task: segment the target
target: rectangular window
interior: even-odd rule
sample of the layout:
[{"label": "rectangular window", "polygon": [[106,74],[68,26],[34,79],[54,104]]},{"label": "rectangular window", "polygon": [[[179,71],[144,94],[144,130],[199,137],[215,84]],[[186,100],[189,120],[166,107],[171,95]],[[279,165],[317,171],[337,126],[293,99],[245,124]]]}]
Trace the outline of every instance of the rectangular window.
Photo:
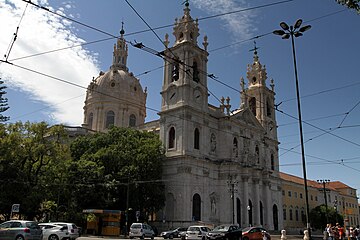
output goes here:
[{"label": "rectangular window", "polygon": [[291,191],[288,191],[288,196],[291,197]]},{"label": "rectangular window", "polygon": [[297,198],[297,192],[294,192],[294,197]]},{"label": "rectangular window", "polygon": [[303,194],[301,192],[300,194],[300,198],[302,199],[303,198]]},{"label": "rectangular window", "polygon": [[292,220],[293,220],[293,216],[292,215],[293,213],[291,208],[289,211],[289,219]]},{"label": "rectangular window", "polygon": [[318,197],[316,195],[315,197],[315,201],[318,201]]},{"label": "rectangular window", "polygon": [[295,210],[295,217],[296,221],[299,221],[299,214],[298,210]]},{"label": "rectangular window", "polygon": [[311,195],[311,202],[313,199],[313,195]]},{"label": "rectangular window", "polygon": [[283,220],[286,220],[286,209],[284,207],[283,212]]},{"label": "rectangular window", "polygon": [[282,195],[285,196],[285,190],[282,190]]}]

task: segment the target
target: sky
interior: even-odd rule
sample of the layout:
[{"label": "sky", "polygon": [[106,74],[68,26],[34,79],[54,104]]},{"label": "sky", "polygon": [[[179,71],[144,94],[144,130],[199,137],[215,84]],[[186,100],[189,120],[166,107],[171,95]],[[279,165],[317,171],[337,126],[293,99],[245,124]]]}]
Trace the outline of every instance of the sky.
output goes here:
[{"label": "sky", "polygon": [[[217,99],[230,96],[233,111],[241,105],[239,92],[241,76],[246,79],[247,64],[252,64],[255,39],[260,61],[267,68],[268,83],[274,78],[277,109],[276,116],[278,128],[280,171],[303,178],[302,160],[301,156],[294,70],[291,42],[271,33],[280,28],[279,23],[283,21],[292,26],[301,17],[304,26],[309,24],[313,27],[301,37],[295,39],[295,46],[300,93],[307,178],[312,180],[325,179],[340,181],[357,190],[358,196],[360,192],[360,78],[359,69],[360,15],[330,0],[190,0],[191,17],[199,19],[200,35],[198,39],[201,48],[204,35],[208,36],[208,73],[215,75],[216,81],[208,78],[209,103],[216,106],[220,104]],[[106,0],[80,0],[72,1],[32,0],[34,4],[47,8],[50,12],[19,0],[0,0],[0,47],[1,59],[8,62],[0,62],[0,78],[5,82],[9,107],[3,114],[10,117],[9,123],[20,121],[59,123],[79,127],[83,122],[83,111],[86,89],[92,78],[98,76],[100,71],[107,71],[112,63],[112,51],[123,22],[126,40],[133,43],[139,42],[157,51],[165,50],[162,41],[167,32],[170,36],[170,47],[174,42],[172,24],[183,15],[183,0]],[[156,120],[161,106],[160,94],[163,75],[163,59],[129,45],[128,68],[148,90],[146,121]]]}]

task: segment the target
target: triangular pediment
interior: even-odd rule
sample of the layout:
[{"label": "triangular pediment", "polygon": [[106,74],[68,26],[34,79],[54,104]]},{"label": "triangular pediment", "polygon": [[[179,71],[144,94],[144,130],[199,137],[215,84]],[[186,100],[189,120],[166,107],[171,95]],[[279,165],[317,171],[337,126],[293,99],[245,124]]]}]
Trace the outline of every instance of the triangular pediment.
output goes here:
[{"label": "triangular pediment", "polygon": [[244,108],[246,109],[242,109],[233,114],[231,117],[234,120],[239,121],[248,125],[258,128],[263,128],[263,127],[258,120],[250,110],[249,108]]}]

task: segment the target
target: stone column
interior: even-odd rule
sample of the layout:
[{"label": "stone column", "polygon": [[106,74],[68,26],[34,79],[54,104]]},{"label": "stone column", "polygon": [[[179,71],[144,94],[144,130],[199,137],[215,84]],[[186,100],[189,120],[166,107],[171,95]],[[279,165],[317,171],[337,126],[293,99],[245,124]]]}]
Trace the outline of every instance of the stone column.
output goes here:
[{"label": "stone column", "polygon": [[272,216],[272,207],[271,192],[270,187],[271,189],[271,185],[270,181],[264,181],[264,185],[266,198],[266,205],[264,213],[265,215],[265,225],[269,226],[266,228],[268,229],[273,229]]},{"label": "stone column", "polygon": [[260,214],[259,191],[259,180],[258,178],[254,178],[253,180],[254,188],[254,196],[253,211],[254,215],[253,216],[253,225],[256,226],[260,225]]}]

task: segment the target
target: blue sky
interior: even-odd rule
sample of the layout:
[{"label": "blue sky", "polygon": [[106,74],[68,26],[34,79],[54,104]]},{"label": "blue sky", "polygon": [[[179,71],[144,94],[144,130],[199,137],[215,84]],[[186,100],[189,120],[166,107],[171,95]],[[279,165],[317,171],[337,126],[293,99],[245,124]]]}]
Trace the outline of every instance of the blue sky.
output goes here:
[{"label": "blue sky", "polygon": [[[291,1],[261,0],[190,0],[191,16],[199,19],[200,34],[199,41],[200,46],[204,36],[208,35],[209,49],[208,73],[216,76],[217,80],[236,89],[240,89],[240,77],[246,78],[247,64],[252,62],[253,53],[249,50],[254,47],[253,38],[260,35],[256,40],[261,63],[267,67],[268,79],[275,80],[276,102],[283,113],[277,112],[280,164],[280,171],[302,177],[302,172],[297,115],[294,73],[290,41],[268,33],[280,28],[279,23],[284,21],[291,25],[300,17],[304,20],[303,25],[309,24],[313,27],[301,37],[295,40],[299,77],[308,179],[323,179],[338,180],[360,191],[360,99],[360,89],[359,68],[360,16],[331,0],[295,0]],[[5,55],[18,25],[18,36],[7,59],[15,65],[0,63],[0,76],[6,83],[10,108],[5,114],[11,117],[10,122],[23,121],[46,121],[51,124],[64,123],[70,125],[80,125],[83,120],[83,104],[85,97],[85,89],[69,84],[69,82],[85,88],[99,72],[108,70],[112,60],[112,52],[115,41],[109,35],[118,35],[123,21],[127,40],[133,42],[141,42],[146,46],[159,51],[164,49],[163,45],[125,1],[113,0],[102,1],[96,0],[57,1],[45,0],[33,2],[101,31],[95,30],[44,11],[19,0],[0,0],[0,52]],[[140,78],[142,86],[148,88],[147,121],[158,119],[157,112],[160,108],[161,100],[160,94],[163,74],[162,59],[141,50],[129,46],[128,68]],[[183,14],[182,0],[131,0],[131,5],[152,28],[170,25]],[[218,98],[230,96],[233,110],[240,106],[240,93],[208,78],[209,90]],[[172,27],[165,27],[155,31],[162,40],[167,32],[173,45]],[[60,51],[29,57],[34,54],[42,53],[74,45],[78,46]],[[206,17],[241,9],[245,11],[211,18]],[[217,107],[220,102],[213,96],[209,96],[209,102]],[[28,71],[24,67],[55,77],[51,78]]]}]

